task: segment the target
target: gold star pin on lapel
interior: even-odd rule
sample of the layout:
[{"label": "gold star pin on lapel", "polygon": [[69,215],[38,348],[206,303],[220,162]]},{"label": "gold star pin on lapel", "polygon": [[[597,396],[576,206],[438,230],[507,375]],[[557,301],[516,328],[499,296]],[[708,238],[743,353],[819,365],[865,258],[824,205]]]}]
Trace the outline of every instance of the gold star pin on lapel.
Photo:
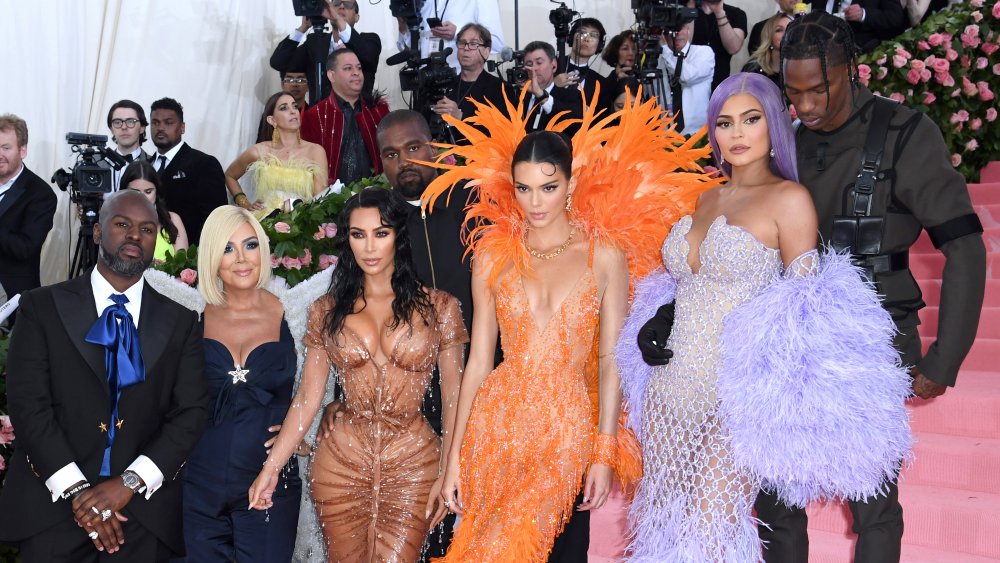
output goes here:
[{"label": "gold star pin on lapel", "polygon": [[116,423],[116,427],[119,431],[120,430],[124,422],[124,419],[119,419]]},{"label": "gold star pin on lapel", "polygon": [[108,426],[105,422],[100,422],[99,426],[99,430],[105,434],[108,430]]}]

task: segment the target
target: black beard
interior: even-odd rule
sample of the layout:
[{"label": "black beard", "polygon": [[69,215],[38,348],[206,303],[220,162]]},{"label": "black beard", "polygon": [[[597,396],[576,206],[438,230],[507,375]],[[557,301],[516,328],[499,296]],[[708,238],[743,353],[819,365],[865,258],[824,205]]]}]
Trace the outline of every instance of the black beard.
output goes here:
[{"label": "black beard", "polygon": [[[126,278],[136,278],[141,275],[151,264],[151,260],[147,261],[144,255],[144,251],[141,246],[136,245],[139,249],[141,257],[135,260],[120,257],[118,253],[111,253],[102,242],[100,246],[100,258],[109,268],[113,272]],[[121,247],[118,248],[120,253]]]},{"label": "black beard", "polygon": [[400,182],[397,176],[397,184],[394,188],[407,200],[413,200],[420,199],[428,184],[418,172],[412,181],[408,178],[405,182]]}]

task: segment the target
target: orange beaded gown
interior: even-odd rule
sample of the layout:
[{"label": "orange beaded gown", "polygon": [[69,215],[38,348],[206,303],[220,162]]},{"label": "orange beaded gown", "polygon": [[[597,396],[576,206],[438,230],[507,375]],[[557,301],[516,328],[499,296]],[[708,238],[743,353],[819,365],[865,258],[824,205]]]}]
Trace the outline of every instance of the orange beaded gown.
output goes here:
[{"label": "orange beaded gown", "polygon": [[461,451],[460,465],[464,513],[444,562],[490,561],[545,561],[555,539],[569,517],[589,461],[597,424],[597,412],[591,402],[585,368],[596,343],[600,304],[595,276],[588,266],[575,286],[545,326],[539,326],[528,305],[521,276],[512,268],[501,277],[495,294],[504,362],[484,379],[472,408]]},{"label": "orange beaded gown", "polygon": [[424,517],[429,492],[438,474],[441,442],[421,413],[421,404],[436,362],[461,360],[462,345],[469,341],[457,300],[446,292],[430,290],[437,321],[428,327],[417,317],[410,328],[403,322],[391,337],[392,347],[386,349],[387,363],[378,365],[362,339],[346,326],[334,338],[327,335],[323,321],[334,303],[328,296],[318,300],[311,310],[306,345],[325,354],[338,371],[345,397],[342,416],[337,419],[331,436],[321,442],[311,467],[312,492],[326,542],[329,562],[417,562],[430,524]]}]

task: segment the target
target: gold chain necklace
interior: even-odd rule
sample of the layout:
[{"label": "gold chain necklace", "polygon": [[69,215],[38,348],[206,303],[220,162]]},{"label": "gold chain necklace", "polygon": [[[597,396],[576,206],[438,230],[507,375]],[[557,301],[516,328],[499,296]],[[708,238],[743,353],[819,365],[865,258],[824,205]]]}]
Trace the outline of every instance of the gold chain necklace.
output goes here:
[{"label": "gold chain necklace", "polygon": [[565,242],[555,249],[547,253],[541,253],[531,247],[527,241],[527,230],[525,233],[523,240],[523,244],[527,252],[534,257],[543,260],[548,260],[557,256],[566,250],[571,243],[576,229],[572,227],[569,235]]}]

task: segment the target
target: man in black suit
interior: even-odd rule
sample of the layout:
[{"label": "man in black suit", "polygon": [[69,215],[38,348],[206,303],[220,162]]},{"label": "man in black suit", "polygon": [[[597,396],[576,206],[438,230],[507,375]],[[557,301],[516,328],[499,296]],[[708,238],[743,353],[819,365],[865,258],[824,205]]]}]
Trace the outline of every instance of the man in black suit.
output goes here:
[{"label": "man in black suit", "polygon": [[269,61],[272,68],[280,72],[287,72],[305,69],[310,93],[317,78],[317,63],[324,64],[323,69],[318,78],[322,80],[320,98],[315,100],[310,98],[310,106],[329,96],[331,89],[331,84],[325,75],[325,63],[328,55],[337,49],[346,46],[356,53],[361,64],[364,77],[363,95],[371,97],[381,49],[381,41],[377,33],[357,32],[354,27],[360,19],[358,0],[327,0],[323,15],[331,24],[331,32],[305,34],[312,27],[309,18],[303,17],[300,26],[279,43]]},{"label": "man in black suit", "polygon": [[565,88],[572,92],[582,89],[588,103],[592,102],[599,83],[601,88],[598,108],[604,110],[606,115],[611,112],[614,101],[614,88],[617,80],[611,80],[601,75],[591,68],[591,64],[596,60],[595,56],[603,50],[606,37],[605,29],[599,20],[592,18],[581,18],[574,23],[570,30],[569,39],[572,50],[567,61],[567,68],[561,69],[554,79],[556,87]]},{"label": "man in black suit", "polygon": [[[112,133],[112,140],[116,143],[116,152],[130,163],[140,159],[149,160],[149,156],[142,147],[146,140],[146,129],[148,125],[144,109],[135,101],[124,99],[112,104],[107,116],[107,125]],[[113,191],[120,189],[120,181],[127,166],[113,172]]]},{"label": "man in black suit", "polygon": [[48,184],[24,166],[23,161],[27,154],[28,142],[28,131],[26,122],[13,114],[0,115],[0,283],[9,298],[40,285],[40,257],[42,246],[52,225],[57,203],[57,198]]},{"label": "man in black suit", "polygon": [[207,422],[207,393],[203,377],[202,338],[196,315],[148,287],[141,276],[152,260],[159,225],[153,205],[139,192],[124,190],[106,198],[93,237],[100,250],[97,266],[87,275],[24,294],[10,347],[7,386],[11,420],[17,429],[17,444],[0,500],[0,540],[19,543],[23,562],[97,562],[109,559],[125,561],[164,561],[184,552],[181,528],[181,488],[176,476]]},{"label": "man in black suit", "polygon": [[[557,67],[557,59],[555,49],[551,44],[541,41],[532,41],[525,46],[525,67],[530,83],[530,92],[526,98],[528,111],[535,110],[527,125],[529,131],[543,130],[556,115],[566,112],[570,118],[578,118],[582,116],[583,102],[578,90],[566,88],[559,88],[555,86],[554,78]],[[567,129],[567,134],[571,136],[578,127],[574,126]]]},{"label": "man in black suit", "polygon": [[228,198],[223,168],[215,157],[192,148],[181,140],[185,130],[182,106],[173,98],[162,98],[151,105],[151,122],[153,142],[158,151],[150,160],[160,175],[163,195],[168,209],[180,216],[187,232],[190,244],[197,244],[206,218],[215,208],[228,203]]},{"label": "man in black suit", "polygon": [[[507,86],[503,81],[486,71],[485,67],[492,45],[492,36],[489,30],[480,24],[472,22],[465,25],[458,32],[456,45],[458,49],[457,57],[462,71],[456,78],[447,96],[440,99],[431,107],[432,111],[440,115],[449,114],[458,119],[463,119],[473,116],[477,110],[472,100],[480,103],[489,102],[502,110],[506,107],[504,96]],[[465,139],[457,130],[452,129],[456,143],[462,143]],[[509,91],[506,96],[512,101],[516,100],[516,93]]]},{"label": "man in black suit", "polygon": [[895,37],[907,29],[908,21],[906,12],[899,0],[812,0],[812,11],[824,11],[831,14],[841,14],[851,27],[857,46],[865,53],[873,51],[881,42]]}]

